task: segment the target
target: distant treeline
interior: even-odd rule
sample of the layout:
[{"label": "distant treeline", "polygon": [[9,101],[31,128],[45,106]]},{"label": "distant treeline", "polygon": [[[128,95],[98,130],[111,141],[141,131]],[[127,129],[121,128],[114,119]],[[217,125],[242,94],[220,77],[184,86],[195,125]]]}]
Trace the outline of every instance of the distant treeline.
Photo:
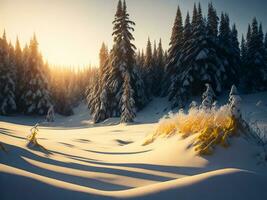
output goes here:
[{"label": "distant treeline", "polygon": [[85,98],[84,88],[86,88],[90,83],[95,75],[97,70],[91,67],[86,67],[77,71],[73,68],[50,66],[44,62],[41,54],[38,49],[38,44],[35,34],[28,44],[22,50],[19,40],[16,41],[15,47],[10,43],[7,42],[5,31],[3,35],[0,39],[0,115],[8,115],[18,113],[34,115],[45,115],[52,104],[57,112],[64,115],[69,115],[73,114],[72,108]]},{"label": "distant treeline", "polygon": [[119,0],[113,23],[113,39],[114,43],[110,51],[103,42],[99,56],[100,57],[99,68],[88,67],[81,70],[77,70],[50,66],[44,62],[38,49],[38,45],[35,35],[22,51],[18,39],[15,46],[7,42],[5,32],[0,40],[0,114],[22,113],[27,114],[45,114],[50,106],[54,105],[57,112],[63,114],[72,114],[72,108],[86,97],[89,109],[95,122],[99,122],[111,117],[121,117],[121,122],[129,122],[133,121],[137,111],[141,109],[155,96],[167,96],[174,107],[182,107],[194,96],[202,94],[205,89],[205,84],[209,83],[218,95],[229,89],[234,83],[243,92],[263,91],[267,89],[267,33],[264,37],[262,26],[255,17],[248,27],[247,35],[243,37],[239,44],[237,26],[231,23],[227,13],[221,13],[220,18],[211,2],[209,5],[207,17],[203,17],[201,4],[194,5],[192,16],[188,11],[184,21],[179,6],[178,7],[173,27],[168,51],[163,50],[161,40],[154,42],[153,48],[149,37],[145,51],[136,49],[133,43],[134,22],[130,20],[125,1]]}]

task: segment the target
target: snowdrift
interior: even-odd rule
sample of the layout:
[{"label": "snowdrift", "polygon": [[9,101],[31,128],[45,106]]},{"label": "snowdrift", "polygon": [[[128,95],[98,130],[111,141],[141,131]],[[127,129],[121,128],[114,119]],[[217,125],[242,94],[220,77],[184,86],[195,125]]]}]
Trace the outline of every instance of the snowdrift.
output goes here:
[{"label": "snowdrift", "polygon": [[[71,117],[72,126],[64,127],[63,123],[68,123],[69,118],[59,118],[60,123],[48,126],[41,126],[37,136],[38,142],[48,149],[49,153],[35,149],[28,148],[26,138],[36,119],[27,118],[21,123],[15,120],[11,123],[9,118],[1,118],[0,125],[0,140],[8,153],[0,151],[0,200],[21,199],[33,200],[60,199],[88,199],[92,200],[129,199],[168,199],[172,200],[183,199],[267,199],[267,166],[258,162],[257,157],[260,151],[259,147],[249,143],[241,137],[231,137],[231,147],[226,149],[220,146],[216,146],[216,153],[211,156],[200,156],[196,154],[193,145],[197,134],[192,134],[185,138],[178,134],[156,140],[148,145],[142,146],[144,140],[154,129],[157,121],[164,115],[167,106],[166,99],[157,99],[136,116],[138,123],[130,125],[108,125],[104,124],[96,126],[81,125],[81,121],[89,119],[83,117],[78,113]],[[253,116],[261,116],[261,125],[266,124],[264,109],[257,109]],[[248,105],[255,105],[262,96],[258,96],[248,100]],[[255,110],[256,107],[244,107],[249,110]]]},{"label": "snowdrift", "polygon": [[[267,187],[266,177],[248,171],[235,169],[225,169],[205,173],[175,180],[147,186],[128,190],[121,191],[109,192],[94,190],[84,187],[74,185],[59,181],[51,181],[50,185],[44,181],[36,181],[39,179],[46,178],[34,176],[30,178],[29,174],[24,174],[20,172],[14,172],[20,175],[14,174],[2,173],[1,180],[4,184],[1,193],[1,199],[62,199],[66,200],[71,199],[84,200],[88,199],[93,200],[110,200],[114,199],[151,200],[151,199],[156,200],[167,199],[171,200],[182,199],[204,199],[211,200],[240,199],[244,200],[257,199],[266,199],[267,197],[266,187]],[[16,192],[10,192],[6,189],[10,187],[16,188]],[[12,186],[7,183],[10,183],[10,179],[14,183]],[[23,180],[24,184],[19,184]]]}]

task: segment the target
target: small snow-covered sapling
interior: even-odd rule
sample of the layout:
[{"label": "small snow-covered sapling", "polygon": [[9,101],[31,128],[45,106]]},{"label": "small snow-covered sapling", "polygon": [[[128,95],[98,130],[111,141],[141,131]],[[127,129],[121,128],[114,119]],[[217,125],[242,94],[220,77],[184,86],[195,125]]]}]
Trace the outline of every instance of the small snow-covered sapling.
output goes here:
[{"label": "small snow-covered sapling", "polygon": [[232,116],[233,117],[237,120],[241,120],[242,119],[241,108],[241,103],[242,99],[241,98],[238,94],[237,89],[235,85],[233,85],[230,92],[229,99],[229,103],[230,109]]},{"label": "small snow-covered sapling", "polygon": [[48,110],[46,117],[46,121],[49,122],[54,122],[55,118],[55,114],[54,107],[55,106],[51,105]]},{"label": "small snow-covered sapling", "polygon": [[215,94],[211,86],[209,85],[211,84],[205,84],[206,86],[206,90],[203,94],[202,97],[202,101],[201,108],[206,109],[211,109],[213,106],[213,104],[216,98]]}]

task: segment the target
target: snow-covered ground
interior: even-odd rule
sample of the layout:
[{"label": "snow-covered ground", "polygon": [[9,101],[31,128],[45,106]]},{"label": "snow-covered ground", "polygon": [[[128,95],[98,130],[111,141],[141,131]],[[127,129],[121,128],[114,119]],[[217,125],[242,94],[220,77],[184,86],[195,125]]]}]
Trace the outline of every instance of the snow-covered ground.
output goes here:
[{"label": "snow-covered ground", "polygon": [[[25,139],[30,129],[35,123],[43,121],[41,117],[0,117],[0,140],[9,153],[0,151],[0,200],[14,200],[81,199],[93,200],[118,199],[166,199],[170,200],[179,199],[243,199],[267,199],[267,164],[259,164],[257,157],[260,152],[260,148],[249,143],[241,137],[231,139],[231,146],[226,149],[219,147],[212,156],[198,157],[191,145],[194,136],[183,139],[178,136],[159,139],[147,146],[142,146],[146,136],[156,129],[158,120],[170,110],[166,99],[157,98],[142,111],[138,113],[135,124],[127,125],[118,124],[119,119],[110,119],[98,125],[94,125],[90,123],[88,111],[84,105],[79,106],[75,111],[75,115],[70,117],[57,116],[55,123],[42,125],[37,136],[38,142],[49,150],[48,152],[28,148]],[[243,100],[244,115],[251,120],[258,120],[261,126],[267,126],[267,93],[259,93],[250,95],[242,96]]]}]

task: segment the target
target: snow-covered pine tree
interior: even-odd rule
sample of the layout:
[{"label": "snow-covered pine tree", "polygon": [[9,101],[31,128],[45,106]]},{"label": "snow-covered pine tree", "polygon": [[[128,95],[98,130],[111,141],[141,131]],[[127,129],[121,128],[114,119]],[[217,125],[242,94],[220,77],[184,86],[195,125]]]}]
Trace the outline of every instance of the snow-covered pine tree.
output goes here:
[{"label": "snow-covered pine tree", "polygon": [[165,63],[164,56],[164,52],[162,46],[162,40],[160,39],[158,44],[157,51],[157,58],[156,71],[154,79],[154,83],[156,83],[154,87],[154,94],[155,96],[159,96],[161,93],[161,87],[164,71]]},{"label": "snow-covered pine tree", "polygon": [[126,73],[124,77],[123,88],[123,93],[122,95],[120,105],[121,103],[121,123],[128,123],[133,122],[136,115],[136,111],[134,98],[133,96],[134,92],[132,88],[131,87],[130,75],[126,71]]},{"label": "snow-covered pine tree", "polygon": [[202,101],[201,108],[206,109],[211,109],[216,98],[216,96],[211,86],[209,85],[211,84],[206,84],[206,90],[202,95]]},{"label": "snow-covered pine tree", "polygon": [[109,101],[109,98],[111,98],[109,89],[107,85],[107,80],[109,76],[109,72],[110,68],[109,61],[107,58],[105,64],[102,65],[100,69],[99,79],[97,83],[98,86],[95,86],[95,91],[92,108],[91,112],[94,122],[97,123],[102,121],[108,118],[113,116],[112,110],[111,109],[114,104],[113,102]]},{"label": "snow-covered pine tree", "polygon": [[214,8],[212,3],[209,3],[208,8],[208,18],[207,29],[207,33],[208,37],[215,41],[217,40],[218,32],[219,18],[218,18],[216,9]]},{"label": "snow-covered pine tree", "polygon": [[18,111],[21,111],[21,104],[20,100],[22,92],[23,79],[24,75],[23,68],[23,54],[18,37],[17,37],[16,41],[15,50],[15,58],[16,76],[16,102],[18,109]]},{"label": "snow-covered pine tree", "polygon": [[[9,62],[8,60],[10,69],[12,80],[14,80],[15,84],[15,89],[16,90],[16,81],[17,77],[16,68],[15,50],[11,42],[11,40],[8,45],[8,49],[9,57],[8,55]],[[16,91],[14,93],[15,95]]]},{"label": "snow-covered pine tree", "polygon": [[245,87],[247,91],[260,91],[266,89],[266,87],[264,84],[266,80],[267,75],[265,57],[265,52],[264,48],[263,37],[262,28],[258,26],[258,23],[256,18],[254,18],[251,27],[253,28],[248,27],[247,38],[246,47],[247,45],[247,50],[246,59],[244,64],[242,68],[242,74],[244,81],[244,87]]},{"label": "snow-covered pine tree", "polygon": [[108,109],[107,102],[107,98],[108,90],[106,85],[106,81],[108,77],[109,69],[109,58],[107,46],[103,43],[99,53],[99,69],[93,80],[89,86],[89,90],[87,98],[88,104],[88,106],[94,122],[97,123],[107,118],[107,117],[111,117],[111,114],[106,110]]},{"label": "snow-covered pine tree", "polygon": [[17,101],[18,103],[18,111],[22,113],[23,113],[26,108],[25,107],[25,100],[23,94],[26,89],[27,85],[28,78],[27,80],[26,75],[26,74],[28,70],[29,66],[29,60],[30,52],[29,48],[27,44],[25,44],[25,45],[22,52],[22,57],[21,70],[18,70],[18,73],[20,73],[20,79],[19,77],[20,83],[20,84],[18,87],[17,85],[18,91],[17,90],[18,94],[19,92]]},{"label": "snow-covered pine tree", "polygon": [[142,76],[141,72],[139,71],[137,66],[135,65],[132,71],[131,76],[132,82],[131,80],[132,88],[134,91],[134,97],[136,108],[137,110],[141,110],[148,102],[148,97],[146,96],[145,89],[145,85]]},{"label": "snow-covered pine tree", "polygon": [[237,78],[238,76],[238,70],[240,63],[240,55],[239,55],[235,53],[236,47],[233,46],[233,40],[236,40],[237,36],[237,31],[235,30],[232,32],[230,28],[230,22],[228,14],[222,13],[221,18],[219,30],[219,42],[220,48],[219,52],[218,52],[224,65],[225,73],[222,80],[223,86],[224,88],[228,89],[232,86],[231,85],[239,83]]},{"label": "snow-covered pine tree", "polygon": [[[238,38],[238,32],[236,28],[236,27],[235,23],[232,27],[231,32],[231,42],[232,46],[231,61],[232,66],[234,66],[235,73],[237,76],[235,77],[240,77],[241,59],[241,53],[240,46]],[[239,78],[237,78],[237,81],[234,81],[232,82],[239,83]]]},{"label": "snow-covered pine tree", "polygon": [[145,60],[144,50],[142,48],[141,52],[139,49],[138,54],[136,57],[136,61],[137,69],[139,73],[141,78],[143,79],[141,80],[145,80],[145,70],[144,66]]},{"label": "snow-covered pine tree", "polygon": [[157,49],[157,53],[158,63],[161,68],[163,68],[160,70],[164,69],[164,61],[165,63],[164,56],[164,51],[162,45],[162,39],[160,38]]},{"label": "snow-covered pine tree", "polygon": [[[136,71],[134,74],[134,76],[136,76],[135,80],[138,80],[138,82],[136,82],[135,91],[137,92],[137,96],[135,99],[137,108],[140,110],[141,109],[147,104],[148,100],[148,98],[146,94],[145,85],[146,75],[145,60],[145,56],[143,48],[140,54],[140,57],[137,63],[136,64],[136,68],[134,68],[134,71]],[[141,89],[138,89],[139,88]]]},{"label": "snow-covered pine tree", "polygon": [[[219,58],[216,49],[216,36],[215,38],[216,31],[212,30],[216,24],[217,17],[214,10],[213,12],[214,20],[212,17],[208,18],[208,21],[206,25],[204,18],[203,20],[202,11],[199,3],[198,9],[194,6],[192,21],[191,25],[192,31],[190,38],[185,43],[180,57],[178,78],[173,81],[170,90],[169,98],[172,102],[173,106],[182,106],[187,99],[191,96],[195,95],[199,95],[199,92],[204,90],[206,83],[209,83],[215,88],[216,92],[221,92],[222,88],[221,81],[221,77],[224,76],[224,68],[223,64]],[[189,31],[185,29],[185,32],[189,32],[185,35],[190,35]],[[213,28],[210,30],[206,27]],[[212,26],[207,24],[211,24],[212,22]],[[189,25],[186,26],[190,27]]]},{"label": "snow-covered pine tree", "polygon": [[234,84],[231,88],[231,90],[229,96],[229,102],[230,110],[232,115],[235,119],[236,120],[240,120],[242,119],[241,106],[241,99],[238,93],[237,89],[235,85]]},{"label": "snow-covered pine tree", "polygon": [[27,68],[25,72],[25,86],[22,96],[24,107],[24,113],[27,114],[34,114],[43,115],[47,113],[47,111],[51,105],[50,94],[48,88],[48,82],[43,68],[44,64],[41,56],[38,50],[38,43],[35,35],[34,35],[30,42],[28,59],[27,60]]},{"label": "snow-covered pine tree", "polygon": [[144,68],[144,81],[146,88],[145,87],[146,96],[149,98],[147,99],[151,99],[152,93],[153,75],[153,68],[154,70],[153,61],[152,47],[151,45],[150,38],[148,38],[146,49],[145,57]]},{"label": "snow-covered pine tree", "polygon": [[52,104],[48,110],[46,117],[46,121],[49,122],[54,122],[55,120],[55,113],[53,105]]},{"label": "snow-covered pine tree", "polygon": [[134,38],[131,32],[135,29],[132,27],[136,24],[129,19],[129,15],[127,12],[126,2],[119,0],[118,3],[117,9],[113,23],[114,27],[113,28],[114,45],[110,53],[109,58],[105,65],[103,72],[99,74],[99,87],[95,87],[95,93],[92,98],[91,102],[89,106],[95,122],[99,122],[109,117],[118,117],[121,115],[121,111],[120,104],[123,92],[124,77],[127,72],[130,76],[130,83],[133,90],[133,97],[137,108],[140,109],[147,102],[145,93],[144,92],[144,85],[136,65],[135,48],[131,41],[135,39]]},{"label": "snow-covered pine tree", "polygon": [[184,26],[184,43],[182,47],[182,51],[185,51],[183,50],[188,49],[189,46],[191,41],[190,42],[192,35],[192,25],[191,25],[189,12],[187,12],[187,13]]},{"label": "snow-covered pine tree", "polygon": [[178,70],[178,62],[180,55],[182,51],[182,47],[184,43],[184,31],[182,17],[181,11],[179,6],[178,6],[174,23],[172,30],[172,33],[169,45],[168,54],[166,62],[165,71],[163,79],[162,88],[162,96],[166,96],[173,81],[177,80]]},{"label": "snow-covered pine tree", "polygon": [[5,30],[2,38],[0,38],[0,114],[3,115],[7,115],[15,112],[17,107],[16,105],[15,98],[15,78],[14,73],[15,75],[14,58],[14,54],[12,46],[11,48],[10,48],[7,42],[6,37]]},{"label": "snow-covered pine tree", "polygon": [[247,47],[247,49],[250,42],[251,44],[251,39],[252,33],[251,26],[249,23],[248,26],[246,38]]},{"label": "snow-covered pine tree", "polygon": [[249,23],[248,25],[247,33],[246,35],[246,39],[243,37],[241,41],[241,49],[240,53],[241,59],[241,63],[240,74],[241,78],[240,84],[241,82],[241,87],[245,89],[247,84],[246,83],[247,81],[245,77],[246,77],[247,68],[248,58],[248,43],[250,43],[251,35],[251,27]]},{"label": "snow-covered pine tree", "polygon": [[157,95],[159,90],[159,85],[161,84],[153,84],[156,83],[160,83],[156,81],[160,81],[159,80],[160,73],[159,66],[160,68],[158,59],[157,46],[156,41],[154,41],[154,44],[152,58],[152,82],[151,89],[152,95],[156,96]]},{"label": "snow-covered pine tree", "polygon": [[241,68],[242,70],[242,66],[243,66],[245,62],[247,49],[246,46],[246,42],[244,38],[244,35],[242,35],[240,47],[240,51],[241,63]]},{"label": "snow-covered pine tree", "polygon": [[[122,74],[126,71],[126,65],[125,60],[121,59],[123,54],[125,53],[123,35],[123,28],[125,28],[125,24],[124,20],[125,20],[122,2],[119,0],[118,2],[117,9],[113,23],[113,34],[112,32],[114,44],[112,50],[111,48],[110,57],[110,70],[107,81],[108,81],[108,86],[110,90],[111,95],[109,101],[112,102],[110,110],[111,110],[112,116],[116,117],[120,116],[120,111],[119,104],[120,98],[122,94],[122,90],[123,78]],[[127,37],[132,37],[131,33],[128,31],[129,35]],[[132,23],[129,24],[132,25]],[[123,24],[124,26],[121,25]]]},{"label": "snow-covered pine tree", "polygon": [[127,8],[125,0],[124,0],[123,5],[124,22],[123,29],[124,38],[125,42],[123,42],[126,46],[122,48],[125,54],[126,55],[121,58],[125,57],[126,59],[125,63],[127,64],[127,68],[130,75],[131,82],[131,86],[134,92],[134,97],[136,109],[139,110],[143,108],[147,103],[148,102],[148,98],[145,94],[145,87],[144,82],[136,64],[135,59],[135,52],[136,46],[135,48],[134,44],[130,42],[135,39],[134,38],[131,33],[131,31],[134,31],[133,25],[134,27],[135,23],[129,19],[129,15],[127,11]]},{"label": "snow-covered pine tree", "polygon": [[157,55],[157,47],[156,40],[154,40],[153,50],[152,57],[152,61],[154,65],[156,65],[158,61],[157,58],[158,60]]}]

